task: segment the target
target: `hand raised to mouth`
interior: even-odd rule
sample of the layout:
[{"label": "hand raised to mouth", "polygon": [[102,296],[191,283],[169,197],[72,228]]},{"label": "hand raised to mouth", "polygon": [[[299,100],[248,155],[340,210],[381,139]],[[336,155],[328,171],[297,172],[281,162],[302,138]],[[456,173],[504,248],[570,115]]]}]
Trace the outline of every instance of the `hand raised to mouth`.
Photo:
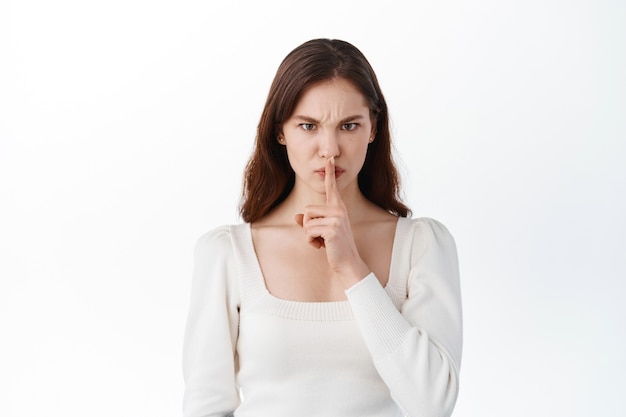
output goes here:
[{"label": "hand raised to mouth", "polygon": [[325,168],[325,183],[326,205],[307,205],[304,209],[304,213],[296,214],[295,219],[298,224],[303,227],[307,241],[315,248],[325,248],[327,260],[331,269],[339,275],[346,284],[349,280],[350,286],[367,275],[369,270],[359,255],[352,233],[349,216],[338,189],[335,174],[335,165],[334,156],[327,160]]}]

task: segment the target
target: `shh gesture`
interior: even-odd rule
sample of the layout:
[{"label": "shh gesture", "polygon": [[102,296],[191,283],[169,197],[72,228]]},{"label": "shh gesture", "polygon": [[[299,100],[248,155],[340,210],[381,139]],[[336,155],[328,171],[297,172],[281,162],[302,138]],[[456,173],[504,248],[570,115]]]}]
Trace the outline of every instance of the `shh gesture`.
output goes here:
[{"label": "shh gesture", "polygon": [[325,183],[326,205],[309,205],[304,208],[304,213],[296,214],[296,222],[303,227],[307,241],[315,248],[324,248],[326,252],[326,257],[331,270],[339,275],[347,288],[359,281],[369,273],[369,269],[359,255],[352,233],[349,216],[338,189],[335,174],[335,165],[334,156],[327,160],[325,168]]}]

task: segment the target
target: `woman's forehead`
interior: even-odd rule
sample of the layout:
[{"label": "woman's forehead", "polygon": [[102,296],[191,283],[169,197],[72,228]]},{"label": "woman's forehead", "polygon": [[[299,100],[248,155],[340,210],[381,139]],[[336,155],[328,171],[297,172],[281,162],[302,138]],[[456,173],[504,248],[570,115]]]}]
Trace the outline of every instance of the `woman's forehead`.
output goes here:
[{"label": "woman's forehead", "polygon": [[341,78],[334,78],[336,79],[322,81],[313,85],[305,90],[298,101],[291,116],[306,116],[310,118],[319,118],[328,117],[332,115],[339,118],[347,117],[348,114],[353,115],[369,114],[369,107],[365,97],[351,82]]}]

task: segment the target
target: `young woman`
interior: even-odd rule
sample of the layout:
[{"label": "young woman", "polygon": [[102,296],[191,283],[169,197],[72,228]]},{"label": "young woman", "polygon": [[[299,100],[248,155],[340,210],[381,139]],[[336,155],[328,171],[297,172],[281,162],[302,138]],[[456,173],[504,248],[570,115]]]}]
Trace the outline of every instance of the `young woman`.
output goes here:
[{"label": "young woman", "polygon": [[457,257],[454,240],[444,226],[429,218],[408,219],[409,210],[399,199],[399,180],[392,160],[387,106],[372,68],[359,50],[345,41],[318,39],[301,44],[284,59],[273,81],[258,128],[255,149],[246,169],[241,214],[245,223],[221,227],[202,236],[196,246],[192,295],[184,346],[185,417],[229,416],[244,417],[337,416],[341,417],[450,416],[457,398],[462,342],[462,320]]}]

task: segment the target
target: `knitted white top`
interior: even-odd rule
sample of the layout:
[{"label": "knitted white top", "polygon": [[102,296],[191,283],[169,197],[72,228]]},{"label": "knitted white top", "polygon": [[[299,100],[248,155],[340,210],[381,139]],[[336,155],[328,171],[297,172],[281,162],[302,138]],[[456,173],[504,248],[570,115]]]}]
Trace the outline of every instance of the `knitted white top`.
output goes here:
[{"label": "knitted white top", "polygon": [[346,291],[347,300],[334,302],[299,302],[280,299],[268,293],[254,250],[249,223],[220,227],[202,236],[196,245],[193,285],[183,353],[185,385],[184,417],[234,416],[239,417],[330,417],[450,416],[457,397],[462,345],[462,315],[457,256],[454,240],[445,227],[432,219],[415,219],[399,218],[395,233],[388,284],[383,288],[372,273]]}]

